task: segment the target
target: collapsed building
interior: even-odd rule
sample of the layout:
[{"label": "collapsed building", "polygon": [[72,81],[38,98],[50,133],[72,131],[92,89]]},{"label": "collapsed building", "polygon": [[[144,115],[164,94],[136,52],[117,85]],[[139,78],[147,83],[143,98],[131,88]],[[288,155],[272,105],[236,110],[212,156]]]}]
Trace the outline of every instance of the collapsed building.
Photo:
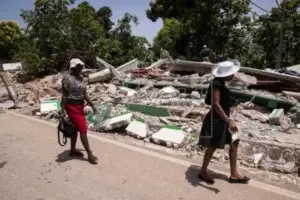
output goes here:
[{"label": "collapsed building", "polygon": [[[116,68],[100,58],[97,58],[99,69],[85,69],[83,73],[87,86],[88,93],[99,109],[99,116],[93,116],[91,107],[86,106],[86,115],[89,126],[89,130],[97,132],[121,132],[138,139],[177,149],[184,149],[189,157],[198,152],[203,150],[197,144],[203,118],[211,107],[203,103],[209,83],[212,79],[211,70],[214,64],[207,62],[195,62],[183,60],[161,59],[145,68],[139,68],[139,61],[135,59]],[[300,151],[300,106],[298,100],[300,100],[300,78],[294,70],[287,69],[279,71],[263,70],[242,67],[235,79],[227,84],[233,95],[238,101],[237,111],[233,116],[241,132],[241,163],[245,165],[283,173],[295,173],[299,171]],[[17,100],[25,105],[29,114],[57,122],[59,116],[61,91],[61,79],[64,74],[57,74],[23,84],[16,83]],[[226,153],[218,152],[218,159],[224,160],[228,157]],[[3,94],[1,101],[8,97]]]}]

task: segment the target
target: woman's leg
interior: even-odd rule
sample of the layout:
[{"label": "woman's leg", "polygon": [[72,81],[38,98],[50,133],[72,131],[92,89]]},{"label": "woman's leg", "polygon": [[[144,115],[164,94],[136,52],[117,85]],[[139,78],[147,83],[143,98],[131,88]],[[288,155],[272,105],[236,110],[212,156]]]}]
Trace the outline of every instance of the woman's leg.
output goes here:
[{"label": "woman's leg", "polygon": [[76,150],[76,146],[78,134],[76,131],[76,134],[72,137],[71,137],[70,141],[71,139],[71,143],[70,156],[72,156],[76,157],[76,156],[80,157],[84,156],[82,152],[81,154],[81,152]]},{"label": "woman's leg", "polygon": [[204,156],[201,170],[198,176],[202,179],[208,183],[214,183],[213,179],[210,178],[207,173],[207,168],[209,164],[216,149],[217,148],[210,147],[205,151],[205,155]]},{"label": "woman's leg", "polygon": [[81,140],[84,147],[87,152],[88,156],[88,158],[89,162],[93,164],[97,164],[97,157],[96,157],[93,155],[91,150],[90,149],[89,143],[88,140],[87,135],[86,133],[82,133],[81,135],[80,133]]},{"label": "woman's leg", "polygon": [[230,145],[229,153],[230,163],[231,174],[230,178],[232,179],[243,180],[246,182],[250,179],[244,176],[239,175],[238,171],[237,170],[237,157],[239,141],[237,141],[231,144]]}]

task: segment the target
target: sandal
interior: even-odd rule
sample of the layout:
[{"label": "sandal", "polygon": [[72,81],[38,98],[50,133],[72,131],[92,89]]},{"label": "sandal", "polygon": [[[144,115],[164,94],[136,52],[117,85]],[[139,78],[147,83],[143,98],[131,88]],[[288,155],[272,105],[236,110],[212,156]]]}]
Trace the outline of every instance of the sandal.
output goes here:
[{"label": "sandal", "polygon": [[98,159],[96,156],[92,155],[92,152],[91,154],[88,158],[88,161],[92,164],[98,164],[98,161],[97,163]]},{"label": "sandal", "polygon": [[241,178],[235,179],[230,177],[229,179],[229,183],[243,184],[247,184],[249,181],[251,179],[245,176],[243,177],[245,178],[239,179]]},{"label": "sandal", "polygon": [[69,156],[72,157],[83,157],[84,155],[82,152],[78,151],[74,150],[76,151],[70,151]]},{"label": "sandal", "polygon": [[198,175],[198,178],[202,180],[208,184],[214,184],[215,182],[213,179],[207,176],[205,178],[201,173],[201,171]]}]

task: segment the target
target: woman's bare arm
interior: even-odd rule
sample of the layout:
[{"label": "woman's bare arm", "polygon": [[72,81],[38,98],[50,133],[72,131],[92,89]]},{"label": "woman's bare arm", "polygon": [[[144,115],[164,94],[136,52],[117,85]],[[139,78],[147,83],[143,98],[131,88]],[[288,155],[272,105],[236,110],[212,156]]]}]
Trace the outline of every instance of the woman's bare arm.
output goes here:
[{"label": "woman's bare arm", "polygon": [[93,108],[95,107],[89,96],[88,97],[87,93],[85,93],[84,98],[89,105]]},{"label": "woman's bare arm", "polygon": [[225,122],[229,122],[230,118],[227,115],[223,109],[220,104],[220,94],[219,90],[215,89],[213,89],[213,101],[212,105],[215,110],[219,115]]},{"label": "woman's bare arm", "polygon": [[64,114],[64,108],[65,102],[68,92],[64,87],[62,87],[62,91],[61,106],[61,112],[64,116],[65,112]]}]

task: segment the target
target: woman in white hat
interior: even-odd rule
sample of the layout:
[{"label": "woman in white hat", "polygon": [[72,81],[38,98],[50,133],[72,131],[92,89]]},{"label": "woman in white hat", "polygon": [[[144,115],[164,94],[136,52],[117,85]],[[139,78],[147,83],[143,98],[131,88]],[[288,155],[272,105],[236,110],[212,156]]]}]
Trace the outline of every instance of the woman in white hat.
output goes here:
[{"label": "woman in white hat", "polygon": [[201,170],[197,177],[210,184],[214,184],[214,180],[208,176],[207,172],[207,168],[210,161],[216,149],[224,149],[225,145],[228,144],[231,146],[229,151],[231,174],[228,182],[235,183],[246,183],[250,180],[248,177],[239,175],[237,171],[237,151],[239,140],[232,142],[232,138],[229,130],[234,131],[239,131],[234,121],[230,117],[230,108],[237,102],[231,97],[229,89],[226,87],[225,82],[233,79],[235,73],[239,71],[240,67],[238,62],[234,61],[226,61],[218,64],[213,68],[212,73],[215,77],[209,87],[205,100],[206,104],[211,105],[211,109],[204,119],[202,128],[199,140],[199,145],[207,148],[205,153]]},{"label": "woman in white hat", "polygon": [[[94,156],[90,148],[87,136],[87,127],[86,120],[84,112],[84,101],[88,101],[87,102],[93,109],[94,113],[98,112],[97,111],[91,100],[89,98],[86,91],[86,86],[84,82],[82,75],[81,77],[81,72],[84,67],[84,63],[78,58],[73,58],[70,62],[70,73],[65,75],[62,81],[62,88],[63,92],[62,99],[62,111],[63,117],[65,112],[67,113],[71,122],[75,125],[77,129],[80,133],[80,137],[83,145],[88,155],[88,161],[93,164],[97,164],[97,157]],[[77,134],[71,138],[71,144],[70,157],[80,157],[85,156],[81,152],[76,150]]]}]

